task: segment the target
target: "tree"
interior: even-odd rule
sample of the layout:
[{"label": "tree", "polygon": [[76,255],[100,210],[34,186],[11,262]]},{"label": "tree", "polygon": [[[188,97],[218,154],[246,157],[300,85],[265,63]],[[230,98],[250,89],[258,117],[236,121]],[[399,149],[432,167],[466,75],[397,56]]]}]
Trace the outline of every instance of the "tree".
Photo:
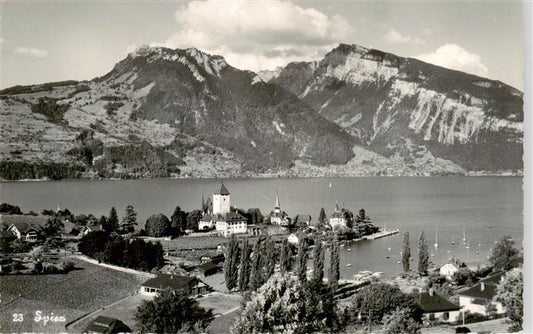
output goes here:
[{"label": "tree", "polygon": [[307,262],[308,258],[307,251],[307,243],[305,239],[301,238],[298,249],[297,258],[296,263],[297,261],[297,275],[298,279],[302,282],[305,282],[307,279]]},{"label": "tree", "polygon": [[324,249],[321,240],[318,240],[315,245],[313,252],[313,278],[318,281],[322,282],[324,275],[324,256],[325,258]]},{"label": "tree", "polygon": [[373,325],[381,323],[384,316],[393,312],[398,308],[407,308],[410,316],[415,322],[421,322],[422,314],[420,307],[413,296],[405,294],[397,287],[386,283],[376,283],[363,288],[355,295],[354,302],[354,314],[357,314],[362,323],[369,323]]},{"label": "tree", "polygon": [[405,232],[404,235],[403,243],[402,262],[404,272],[409,272],[410,266],[410,259],[411,255],[409,241],[409,232]]},{"label": "tree", "polygon": [[[180,206],[177,206],[174,211],[171,217],[171,222],[172,234],[175,235],[179,235],[181,231],[183,231],[187,229],[188,221],[188,217],[187,213],[181,210]],[[194,230],[198,229],[197,228],[197,223],[193,229]]]},{"label": "tree", "polygon": [[473,271],[466,267],[462,267],[457,270],[452,276],[452,280],[458,284],[456,285],[465,285],[472,286],[477,280],[476,274]]},{"label": "tree", "polygon": [[134,226],[137,225],[136,218],[137,220],[137,214],[132,205],[127,205],[125,209],[125,215],[123,218],[122,223],[121,230],[125,232],[134,232],[135,229]]},{"label": "tree", "polygon": [[364,208],[361,208],[359,211],[357,217],[356,215],[356,220],[357,222],[361,222],[365,221],[370,220],[370,217],[367,216]]},{"label": "tree", "polygon": [[495,246],[492,251],[490,255],[489,262],[493,265],[496,270],[508,270],[516,267],[520,264],[521,260],[519,256],[519,251],[516,249],[514,240],[509,236],[504,236]]},{"label": "tree", "polygon": [[318,219],[318,221],[319,225],[323,226],[326,225],[327,216],[326,215],[324,208],[322,207],[319,214]]},{"label": "tree", "polygon": [[512,322],[513,325],[512,331],[519,331],[522,329],[523,315],[523,289],[524,285],[523,278],[523,272],[522,268],[516,268],[506,273],[502,281],[498,285],[496,289],[496,293],[494,300],[501,302],[506,309],[506,313]]},{"label": "tree", "polygon": [[329,278],[328,276],[330,286],[334,289],[336,289],[337,284],[340,278],[340,259],[339,246],[337,240],[334,240],[332,246],[332,247],[330,259]]},{"label": "tree", "polygon": [[98,253],[103,251],[106,243],[108,239],[108,234],[102,231],[93,231],[82,237],[78,245],[78,249],[81,253],[90,257],[94,257]]},{"label": "tree", "polygon": [[285,272],[286,272],[290,271],[291,267],[292,257],[292,253],[290,244],[289,244],[287,239],[285,238],[282,243],[282,247],[280,257],[280,271]]},{"label": "tree", "polygon": [[0,213],[4,214],[15,215],[21,215],[23,214],[20,208],[21,207],[15,206],[7,203],[3,203],[1,204],[0,205]]},{"label": "tree", "polygon": [[269,234],[265,242],[264,252],[265,256],[265,270],[264,274],[266,278],[267,278],[273,275],[274,273],[275,268],[278,256],[275,244]]},{"label": "tree", "polygon": [[190,332],[200,329],[205,329],[213,318],[212,310],[205,311],[196,300],[192,299],[180,292],[164,290],[151,301],[144,301],[138,308],[135,315],[135,321],[137,329],[141,332],[162,333],[167,333]]},{"label": "tree", "polygon": [[398,334],[411,333],[413,334],[420,333],[421,325],[419,322],[414,321],[408,308],[402,308],[398,307],[395,311],[384,316],[382,322],[383,320],[384,328],[385,332],[389,334]]},{"label": "tree", "polygon": [[250,268],[251,270],[250,261],[250,256],[251,250],[249,244],[248,239],[244,239],[243,246],[241,249],[241,256],[240,260],[238,288],[241,292],[248,290],[249,283],[250,279]]},{"label": "tree", "polygon": [[110,211],[109,217],[107,220],[107,224],[109,227],[111,232],[112,231],[118,231],[119,227],[119,221],[117,213],[115,207],[112,207]]},{"label": "tree", "polygon": [[252,254],[252,261],[251,274],[250,283],[252,290],[256,291],[264,282],[263,265],[263,260],[264,256],[261,254],[262,250],[261,241],[259,240],[254,246]]},{"label": "tree", "polygon": [[238,242],[233,233],[226,246],[224,268],[224,273],[226,285],[227,289],[230,291],[237,286],[238,274],[238,255],[239,249]]},{"label": "tree", "polygon": [[304,284],[299,280],[288,273],[276,273],[256,292],[252,293],[249,300],[244,304],[242,312],[237,318],[231,330],[234,333],[293,333],[297,334],[323,332],[339,332],[343,330],[338,325],[338,311],[330,291],[322,284]]},{"label": "tree", "polygon": [[264,218],[259,208],[250,208],[247,213],[251,218],[251,223],[254,224],[262,224],[264,220]]},{"label": "tree", "polygon": [[193,230],[197,230],[198,228],[198,224],[201,218],[202,218],[202,214],[200,210],[192,210],[194,211],[188,213],[187,216],[187,224],[186,229]]},{"label": "tree", "polygon": [[418,272],[421,274],[425,275],[427,272],[429,265],[429,253],[427,239],[426,241],[425,237],[423,230],[419,238],[418,245],[418,252],[419,250],[418,257]]},{"label": "tree", "polygon": [[145,227],[146,231],[149,236],[155,237],[159,237],[167,235],[169,234],[171,224],[167,217],[163,214],[157,214],[149,217],[146,222]]},{"label": "tree", "polygon": [[60,218],[54,217],[49,219],[45,225],[44,231],[47,236],[51,236],[59,234],[64,230],[64,224],[63,222]]},{"label": "tree", "polygon": [[120,236],[116,236],[107,241],[104,248],[103,258],[104,262],[120,265],[124,265],[124,257],[126,249],[126,241]]}]

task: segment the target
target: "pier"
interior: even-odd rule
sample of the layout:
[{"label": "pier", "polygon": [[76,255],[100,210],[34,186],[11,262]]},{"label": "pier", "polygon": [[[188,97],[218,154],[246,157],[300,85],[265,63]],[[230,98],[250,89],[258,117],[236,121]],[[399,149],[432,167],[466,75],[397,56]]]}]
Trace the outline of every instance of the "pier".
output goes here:
[{"label": "pier", "polygon": [[364,239],[369,240],[373,240],[389,236],[400,233],[399,232],[399,229],[389,230],[384,229],[384,230],[381,231],[377,233],[364,237]]}]

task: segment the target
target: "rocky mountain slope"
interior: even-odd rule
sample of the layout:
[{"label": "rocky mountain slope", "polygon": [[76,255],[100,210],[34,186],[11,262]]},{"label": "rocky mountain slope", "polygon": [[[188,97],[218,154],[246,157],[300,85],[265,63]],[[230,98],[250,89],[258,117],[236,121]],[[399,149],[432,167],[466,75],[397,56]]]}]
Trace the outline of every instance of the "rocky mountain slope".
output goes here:
[{"label": "rocky mountain slope", "polygon": [[428,152],[435,156],[452,162],[466,171],[482,171],[490,173],[500,173],[504,171],[518,171],[522,170],[523,104],[523,93],[503,83],[432,65],[413,59],[403,58],[387,53],[354,45],[341,44],[318,62],[291,63],[280,71],[262,74],[269,82],[277,84],[291,91],[321,115],[336,123],[360,140],[363,147],[387,158],[400,157],[409,164]]},{"label": "rocky mountain slope", "polygon": [[83,177],[154,177],[167,176],[218,177],[273,175],[303,176],[340,175],[460,175],[468,172],[487,173],[520,172],[522,168],[522,93],[504,84],[373,50],[341,44],[320,62],[292,63],[275,71],[257,73],[240,70],[228,65],[222,57],[207,54],[195,49],[142,48],[129,55],[104,76],[85,82],[68,81],[29,86],[16,86],[0,91],[0,178],[9,179]]}]

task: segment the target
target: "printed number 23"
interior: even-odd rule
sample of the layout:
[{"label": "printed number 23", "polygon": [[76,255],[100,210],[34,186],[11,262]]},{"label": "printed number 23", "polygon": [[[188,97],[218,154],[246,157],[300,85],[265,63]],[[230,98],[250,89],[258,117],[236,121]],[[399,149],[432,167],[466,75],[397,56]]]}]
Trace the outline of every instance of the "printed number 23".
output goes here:
[{"label": "printed number 23", "polygon": [[23,314],[13,314],[13,322],[23,322]]}]

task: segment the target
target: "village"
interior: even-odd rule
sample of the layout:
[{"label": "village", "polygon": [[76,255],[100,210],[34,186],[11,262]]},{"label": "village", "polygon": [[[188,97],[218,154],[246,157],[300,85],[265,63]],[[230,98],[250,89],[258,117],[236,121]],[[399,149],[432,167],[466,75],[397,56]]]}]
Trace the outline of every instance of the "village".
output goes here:
[{"label": "village", "polygon": [[[471,269],[459,259],[451,258],[445,263],[430,265],[427,241],[421,236],[411,255],[408,232],[404,233],[403,264],[404,273],[391,279],[379,272],[361,271],[352,277],[340,277],[339,248],[363,240],[372,240],[398,234],[400,230],[389,230],[375,226],[362,208],[357,215],[337,203],[328,217],[322,207],[318,219],[313,220],[310,213],[297,213],[292,218],[283,210],[278,194],[270,214],[263,216],[259,209],[242,210],[232,207],[230,193],[223,182],[206,202],[202,196],[201,208],[188,214],[177,207],[170,220],[162,213],[149,217],[143,229],[138,229],[134,207],[128,206],[121,222],[114,207],[109,216],[98,219],[91,215],[73,215],[68,209],[25,214],[16,206],[4,203],[0,207],[0,265],[2,302],[0,303],[2,331],[53,331],[105,333],[139,332],[152,331],[158,327],[141,316],[142,310],[169,291],[193,299],[206,314],[202,321],[197,320],[195,330],[212,333],[249,332],[251,326],[243,322],[249,309],[242,306],[271,287],[273,279],[284,279],[306,289],[316,289],[308,282],[316,282],[320,287],[318,295],[334,305],[335,314],[324,315],[325,319],[336,318],[333,332],[391,332],[391,326],[401,326],[390,319],[391,314],[396,318],[407,312],[405,322],[413,332],[435,333],[482,331],[503,332],[516,325],[517,317],[514,305],[509,306],[503,295],[511,281],[515,288],[522,282],[521,251],[515,248],[513,240],[505,236],[495,248],[486,267]],[[413,303],[409,312],[395,308],[406,306],[387,299],[386,305],[375,306],[383,296],[383,291],[402,300],[409,298]],[[36,321],[36,311],[49,315],[50,322]],[[70,302],[58,301],[61,295],[70,298]],[[367,313],[377,308],[382,310],[380,314]],[[418,257],[418,268],[411,268],[415,262]]]}]

